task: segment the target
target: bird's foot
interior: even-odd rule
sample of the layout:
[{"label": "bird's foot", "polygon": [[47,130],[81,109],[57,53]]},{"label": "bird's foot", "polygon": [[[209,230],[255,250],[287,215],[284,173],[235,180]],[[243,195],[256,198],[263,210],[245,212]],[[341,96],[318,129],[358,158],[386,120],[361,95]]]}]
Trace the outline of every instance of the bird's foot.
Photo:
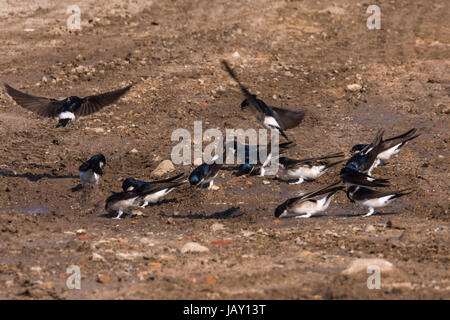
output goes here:
[{"label": "bird's foot", "polygon": [[122,211],[119,211],[118,215],[112,219],[120,219],[123,213]]},{"label": "bird's foot", "polygon": [[297,184],[300,184],[304,182],[304,179],[301,178],[296,181],[288,183],[290,184],[295,185]]},{"label": "bird's foot", "polygon": [[368,217],[374,214],[375,212],[376,211],[372,208],[370,208],[369,212],[362,216],[364,217]]}]

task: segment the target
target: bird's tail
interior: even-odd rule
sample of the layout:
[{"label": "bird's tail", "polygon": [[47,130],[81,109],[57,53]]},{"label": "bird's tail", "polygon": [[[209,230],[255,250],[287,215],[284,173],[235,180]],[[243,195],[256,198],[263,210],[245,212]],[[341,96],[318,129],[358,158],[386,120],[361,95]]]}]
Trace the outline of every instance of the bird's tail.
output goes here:
[{"label": "bird's tail", "polygon": [[397,191],[395,195],[392,199],[397,198],[399,198],[403,196],[408,195],[416,191],[416,189],[414,188],[407,188]]},{"label": "bird's tail", "polygon": [[327,169],[337,165],[345,161],[347,159],[342,159],[344,160],[341,160],[327,164],[326,167]]}]

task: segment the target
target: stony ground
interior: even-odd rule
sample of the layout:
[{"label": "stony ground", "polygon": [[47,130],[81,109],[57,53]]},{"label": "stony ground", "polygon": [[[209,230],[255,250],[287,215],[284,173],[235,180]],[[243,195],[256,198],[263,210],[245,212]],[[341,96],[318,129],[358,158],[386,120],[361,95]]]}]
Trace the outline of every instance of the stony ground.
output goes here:
[{"label": "stony ground", "polygon": [[[449,258],[449,67],[450,21],[448,2],[436,0],[425,3],[406,1],[375,1],[381,8],[381,30],[369,30],[366,26],[368,1],[300,1],[253,0],[237,2],[203,0],[151,1],[76,1],[81,10],[81,31],[66,31],[67,8],[73,1],[27,1],[19,3],[0,0],[0,80],[28,93],[55,98],[96,93],[134,83],[133,89],[118,102],[65,128],[55,129],[56,120],[40,118],[16,105],[2,88],[0,95],[0,299],[350,299],[371,298],[384,299],[450,299]],[[272,105],[307,111],[303,124],[287,133],[298,143],[288,156],[301,158],[348,150],[355,144],[369,141],[380,127],[390,137],[416,126],[422,134],[386,166],[375,169],[374,176],[391,178],[392,189],[415,187],[416,192],[381,210],[382,214],[366,218],[359,216],[365,209],[349,203],[344,193],[339,193],[326,213],[311,219],[273,219],[274,208],[287,198],[335,181],[339,167],[315,182],[292,186],[274,177],[240,178],[225,170],[217,178],[218,191],[180,189],[171,193],[161,204],[142,210],[142,215],[114,221],[104,214],[104,199],[120,189],[123,178],[130,176],[150,181],[152,172],[160,162],[169,158],[175,142],[169,140],[175,127],[193,130],[194,121],[203,121],[203,128],[260,128],[251,115],[240,111],[241,93],[220,65],[220,59],[228,59],[250,90]],[[100,185],[85,191],[71,192],[78,183],[78,161],[101,151],[109,162]],[[381,289],[367,289],[367,264],[382,265]],[[81,270],[81,290],[70,289],[65,285],[72,264]],[[191,253],[182,249],[190,241],[202,246],[205,252]],[[175,172],[191,172],[192,166],[175,166]]]}]

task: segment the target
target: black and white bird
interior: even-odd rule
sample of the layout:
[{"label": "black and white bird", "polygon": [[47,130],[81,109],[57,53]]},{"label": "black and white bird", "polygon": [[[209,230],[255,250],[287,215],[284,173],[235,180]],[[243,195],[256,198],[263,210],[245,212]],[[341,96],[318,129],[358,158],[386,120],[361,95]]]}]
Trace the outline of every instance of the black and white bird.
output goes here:
[{"label": "black and white bird", "polygon": [[301,196],[292,198],[287,200],[276,208],[274,215],[278,218],[279,217],[287,217],[294,216],[297,218],[308,218],[317,213],[325,211],[328,208],[334,194],[340,190],[346,189],[339,183],[341,182],[337,182],[330,185],[315,191],[305,194]]},{"label": "black and white bird", "polygon": [[189,177],[189,182],[192,186],[203,187],[207,187],[209,189],[213,188],[214,180],[223,166],[223,163],[217,163],[217,159],[220,157],[217,153],[212,159],[211,163],[204,163],[194,169],[191,173]]},{"label": "black and white bird", "polygon": [[88,161],[84,162],[79,166],[79,171],[82,188],[87,183],[94,184],[98,184],[101,176],[103,175],[103,169],[106,164],[106,159],[104,155],[100,154],[93,155]]},{"label": "black and white bird", "polygon": [[379,130],[376,135],[373,141],[355,154],[347,161],[345,167],[361,172],[366,173],[370,176],[371,175],[371,171],[375,168],[378,163],[377,161],[377,157],[382,150],[382,137],[384,132],[383,130]]},{"label": "black and white bird", "polygon": [[[266,167],[270,164],[271,160],[274,160],[280,156],[278,155],[297,145],[291,141],[280,143],[278,145],[278,152],[276,152],[271,142],[265,146],[263,145],[248,145],[239,143],[236,138],[231,148],[233,153],[237,154],[237,160],[240,165],[238,175],[245,174],[250,175],[254,172],[259,172],[259,176],[264,176],[266,171]],[[239,154],[243,149],[243,155]]]},{"label": "black and white bird", "polygon": [[113,103],[117,100],[130,89],[132,85],[110,92],[80,98],[76,96],[71,96],[62,100],[59,100],[35,96],[27,94],[13,88],[7,84],[5,84],[6,91],[15,101],[16,103],[24,108],[44,117],[58,117],[58,123],[56,127],[64,127],[70,122],[74,122],[76,117],[85,116],[93,113],[108,105]]},{"label": "black and white bird", "polygon": [[347,197],[351,200],[349,201],[355,202],[362,206],[368,207],[369,211],[363,216],[367,217],[373,215],[375,212],[375,208],[379,208],[384,207],[389,204],[394,200],[403,196],[410,194],[413,190],[409,188],[397,191],[378,191],[358,186],[350,186],[347,191]]},{"label": "black and white bird", "polygon": [[249,109],[264,128],[276,131],[283,136],[286,140],[290,140],[287,136],[284,131],[298,126],[303,119],[305,114],[305,111],[297,111],[268,106],[261,100],[256,98],[256,96],[251,94],[246,87],[243,86],[232,69],[224,59],[222,62],[226,70],[230,75],[238,84],[241,90],[245,96],[245,100],[241,104],[241,110]]},{"label": "black and white bird", "polygon": [[340,176],[343,182],[350,186],[358,186],[381,187],[385,187],[389,185],[389,179],[374,178],[368,175],[353,169],[346,167],[340,170]]},{"label": "black and white bird", "polygon": [[[400,149],[406,145],[410,141],[420,136],[420,133],[416,135],[417,129],[413,127],[412,129],[400,135],[381,141],[380,153],[377,156],[375,167],[381,164],[385,164],[387,160],[389,160],[393,156],[399,153]],[[351,153],[360,152],[369,145],[363,144],[357,144],[351,148]]]},{"label": "black and white bird", "polygon": [[330,159],[334,159],[344,157],[344,153],[341,152],[321,157],[302,159],[298,160],[285,157],[279,157],[279,165],[289,177],[290,177],[298,180],[291,184],[298,184],[303,182],[306,180],[311,181],[316,179],[320,177],[332,167],[341,163],[346,160],[342,159],[337,161],[330,161]]},{"label": "black and white bird", "polygon": [[145,207],[149,204],[153,204],[158,202],[162,198],[179,186],[183,185],[186,182],[181,180],[185,174],[180,174],[173,177],[167,179],[154,181],[150,182],[146,182],[132,178],[128,178],[123,182],[122,186],[123,190],[128,192],[135,191],[139,194],[138,202],[140,207]]},{"label": "black and white bird", "polygon": [[135,191],[125,191],[123,192],[115,193],[106,199],[105,204],[105,210],[110,214],[117,214],[116,219],[120,219],[123,213],[129,214],[133,208],[137,208],[140,204],[140,196],[139,192]]}]

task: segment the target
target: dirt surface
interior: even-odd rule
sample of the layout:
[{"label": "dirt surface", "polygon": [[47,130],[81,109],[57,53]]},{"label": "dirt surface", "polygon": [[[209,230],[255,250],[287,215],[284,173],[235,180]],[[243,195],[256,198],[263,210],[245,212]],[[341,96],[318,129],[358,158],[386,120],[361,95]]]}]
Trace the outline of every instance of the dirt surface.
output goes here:
[{"label": "dirt surface", "polygon": [[[81,10],[82,31],[66,31],[67,8],[73,1],[27,1],[19,5],[12,1],[0,0],[0,80],[28,93],[55,98],[73,95],[84,96],[134,83],[132,90],[117,103],[64,128],[55,128],[56,120],[40,118],[16,105],[2,88],[0,94],[0,299],[357,299],[450,298],[449,243],[449,70],[450,22],[448,1],[433,0],[426,3],[407,1],[288,1],[260,0],[237,2],[203,0],[193,1],[75,1]],[[344,193],[338,193],[329,209],[322,215],[308,219],[273,219],[275,206],[298,193],[312,190],[335,180],[339,167],[313,182],[293,186],[272,177],[239,178],[224,170],[217,179],[218,190],[197,190],[182,188],[169,194],[161,204],[143,209],[143,215],[116,220],[105,216],[104,201],[113,192],[120,192],[123,179],[130,176],[150,181],[152,170],[162,161],[169,158],[175,142],[170,140],[174,128],[185,128],[192,132],[194,121],[203,121],[203,128],[261,128],[250,114],[239,109],[243,96],[219,63],[221,59],[228,59],[249,89],[271,105],[307,111],[302,125],[287,132],[298,143],[288,156],[301,158],[348,150],[355,144],[370,141],[379,128],[384,128],[388,137],[417,126],[422,136],[408,144],[387,166],[377,168],[373,175],[391,179],[392,189],[415,187],[416,192],[381,210],[382,214],[366,218],[359,215],[367,210],[349,202]],[[79,182],[78,171],[79,161],[101,151],[109,164],[99,185],[85,191],[71,192]],[[366,269],[355,273],[343,273],[356,259],[377,258],[389,261],[395,268],[381,273],[381,289],[368,290]],[[381,30],[369,30],[366,25],[370,3],[381,7]],[[69,289],[66,285],[69,265],[80,266],[81,290]],[[181,253],[182,246],[193,241],[210,249],[202,253]],[[190,172],[194,166],[179,166],[171,173]],[[360,84],[362,89],[352,92],[347,85]]]}]

